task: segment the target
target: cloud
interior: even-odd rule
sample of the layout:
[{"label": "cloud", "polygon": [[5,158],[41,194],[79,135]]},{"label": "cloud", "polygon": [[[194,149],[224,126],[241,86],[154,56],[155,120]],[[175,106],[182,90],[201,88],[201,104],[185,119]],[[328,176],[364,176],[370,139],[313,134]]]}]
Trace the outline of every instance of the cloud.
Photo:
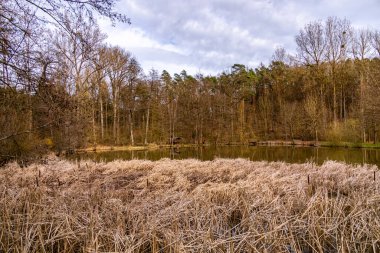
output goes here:
[{"label": "cloud", "polygon": [[[305,24],[314,20],[323,20],[329,16],[347,17],[355,27],[378,27],[380,23],[377,17],[380,4],[379,0],[364,0],[360,1],[342,0],[241,0],[203,0],[181,1],[153,0],[121,0],[118,5],[119,11],[124,13],[132,19],[132,25],[118,24],[114,27],[104,20],[100,22],[100,26],[108,35],[107,42],[124,47],[137,57],[143,68],[147,71],[153,67],[161,71],[165,69],[172,73],[181,71],[181,68],[186,69],[188,73],[193,74],[200,72],[212,74],[222,71],[237,63],[245,64],[253,67],[261,62],[268,63],[276,47],[282,46],[291,52],[295,52],[295,44],[294,37]],[[365,11],[357,11],[365,7]]]}]

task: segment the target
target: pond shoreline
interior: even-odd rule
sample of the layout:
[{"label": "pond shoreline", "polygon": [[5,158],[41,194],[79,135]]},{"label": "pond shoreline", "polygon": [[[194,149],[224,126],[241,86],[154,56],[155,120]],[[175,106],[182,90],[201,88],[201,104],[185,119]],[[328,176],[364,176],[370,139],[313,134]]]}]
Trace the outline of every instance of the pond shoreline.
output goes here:
[{"label": "pond shoreline", "polygon": [[345,148],[361,148],[380,149],[380,143],[364,143],[342,142],[338,142],[322,141],[318,142],[312,141],[304,141],[300,140],[288,141],[277,140],[273,141],[256,141],[248,143],[231,143],[209,144],[176,144],[172,145],[168,144],[159,144],[137,145],[133,146],[129,145],[104,145],[90,146],[86,148],[80,148],[75,150],[76,153],[97,152],[124,151],[145,151],[161,149],[170,148],[187,148],[208,147],[213,146],[217,147],[240,146],[286,146],[309,147],[329,147],[334,148],[338,147]]},{"label": "pond shoreline", "polygon": [[176,160],[191,159],[196,159],[204,161],[209,161],[220,158],[233,159],[241,158],[253,161],[268,161],[272,162],[281,161],[289,163],[297,163],[314,162],[319,165],[324,163],[327,160],[332,160],[354,164],[374,164],[380,167],[380,149],[374,148],[352,148],[341,146],[334,147],[321,145],[317,147],[306,145],[258,145],[254,146],[242,145],[205,145],[201,147],[195,145],[158,146],[140,147],[122,147],[113,150],[109,148],[95,151],[85,151],[64,155],[68,160],[91,160],[99,162],[110,162],[116,160],[147,160],[156,161],[165,158]]}]

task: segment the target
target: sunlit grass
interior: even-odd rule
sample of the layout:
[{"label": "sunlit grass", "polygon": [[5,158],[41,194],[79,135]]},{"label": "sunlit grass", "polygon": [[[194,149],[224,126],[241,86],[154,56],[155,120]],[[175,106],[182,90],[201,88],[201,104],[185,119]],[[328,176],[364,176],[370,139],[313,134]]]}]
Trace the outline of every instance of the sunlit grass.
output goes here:
[{"label": "sunlit grass", "polygon": [[0,171],[0,252],[378,252],[380,248],[380,191],[376,174],[377,168],[373,166],[354,166],[329,161],[320,166],[311,163],[299,164],[252,162],[243,159],[206,161],[190,160],[175,161],[164,159],[156,162],[136,160],[105,163],[82,162],[78,164],[52,158],[44,164],[20,168],[15,164],[10,164]]},{"label": "sunlit grass", "polygon": [[323,147],[337,147],[356,148],[380,148],[380,143],[364,143],[346,142],[340,142],[342,141],[333,142],[324,141],[319,143],[319,145]]}]

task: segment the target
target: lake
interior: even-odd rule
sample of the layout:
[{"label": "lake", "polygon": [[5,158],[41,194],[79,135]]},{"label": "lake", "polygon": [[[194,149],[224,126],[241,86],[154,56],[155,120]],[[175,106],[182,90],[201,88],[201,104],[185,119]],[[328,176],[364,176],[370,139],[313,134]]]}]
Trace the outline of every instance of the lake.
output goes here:
[{"label": "lake", "polygon": [[135,151],[116,151],[96,152],[80,153],[70,156],[69,159],[90,159],[96,161],[102,161],[106,162],[118,159],[126,160],[137,159],[158,160],[162,158],[181,159],[193,158],[201,160],[212,160],[216,158],[245,158],[254,161],[282,161],[290,163],[302,163],[311,161],[320,164],[327,160],[341,161],[353,164],[376,164],[379,168],[380,164],[380,149],[341,148],[317,147],[281,146],[207,146],[205,147],[187,147],[171,149],[169,148],[163,148],[155,150]]}]

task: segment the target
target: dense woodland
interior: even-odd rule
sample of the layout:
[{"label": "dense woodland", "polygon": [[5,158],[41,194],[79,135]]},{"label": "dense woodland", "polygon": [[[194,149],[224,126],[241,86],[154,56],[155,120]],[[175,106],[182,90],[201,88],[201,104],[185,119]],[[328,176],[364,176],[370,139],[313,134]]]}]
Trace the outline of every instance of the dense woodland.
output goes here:
[{"label": "dense woodland", "polygon": [[172,75],[166,71],[159,73],[155,70],[143,70],[131,51],[104,43],[105,36],[98,27],[92,11],[102,14],[114,21],[130,22],[127,18],[111,11],[112,1],[88,1],[89,5],[76,1],[24,1],[2,0],[0,7],[0,160],[43,153],[50,149],[59,152],[97,145],[124,145],[169,144],[180,138],[182,143],[208,144],[246,143],[250,140],[292,140],[296,139],[321,141],[376,142],[380,120],[380,32],[373,30],[358,30],[353,28],[348,20],[333,17],[307,24],[295,36],[297,54],[289,55],[284,48],[275,49],[270,64],[251,68],[237,64],[215,76],[190,75],[185,71]]}]

